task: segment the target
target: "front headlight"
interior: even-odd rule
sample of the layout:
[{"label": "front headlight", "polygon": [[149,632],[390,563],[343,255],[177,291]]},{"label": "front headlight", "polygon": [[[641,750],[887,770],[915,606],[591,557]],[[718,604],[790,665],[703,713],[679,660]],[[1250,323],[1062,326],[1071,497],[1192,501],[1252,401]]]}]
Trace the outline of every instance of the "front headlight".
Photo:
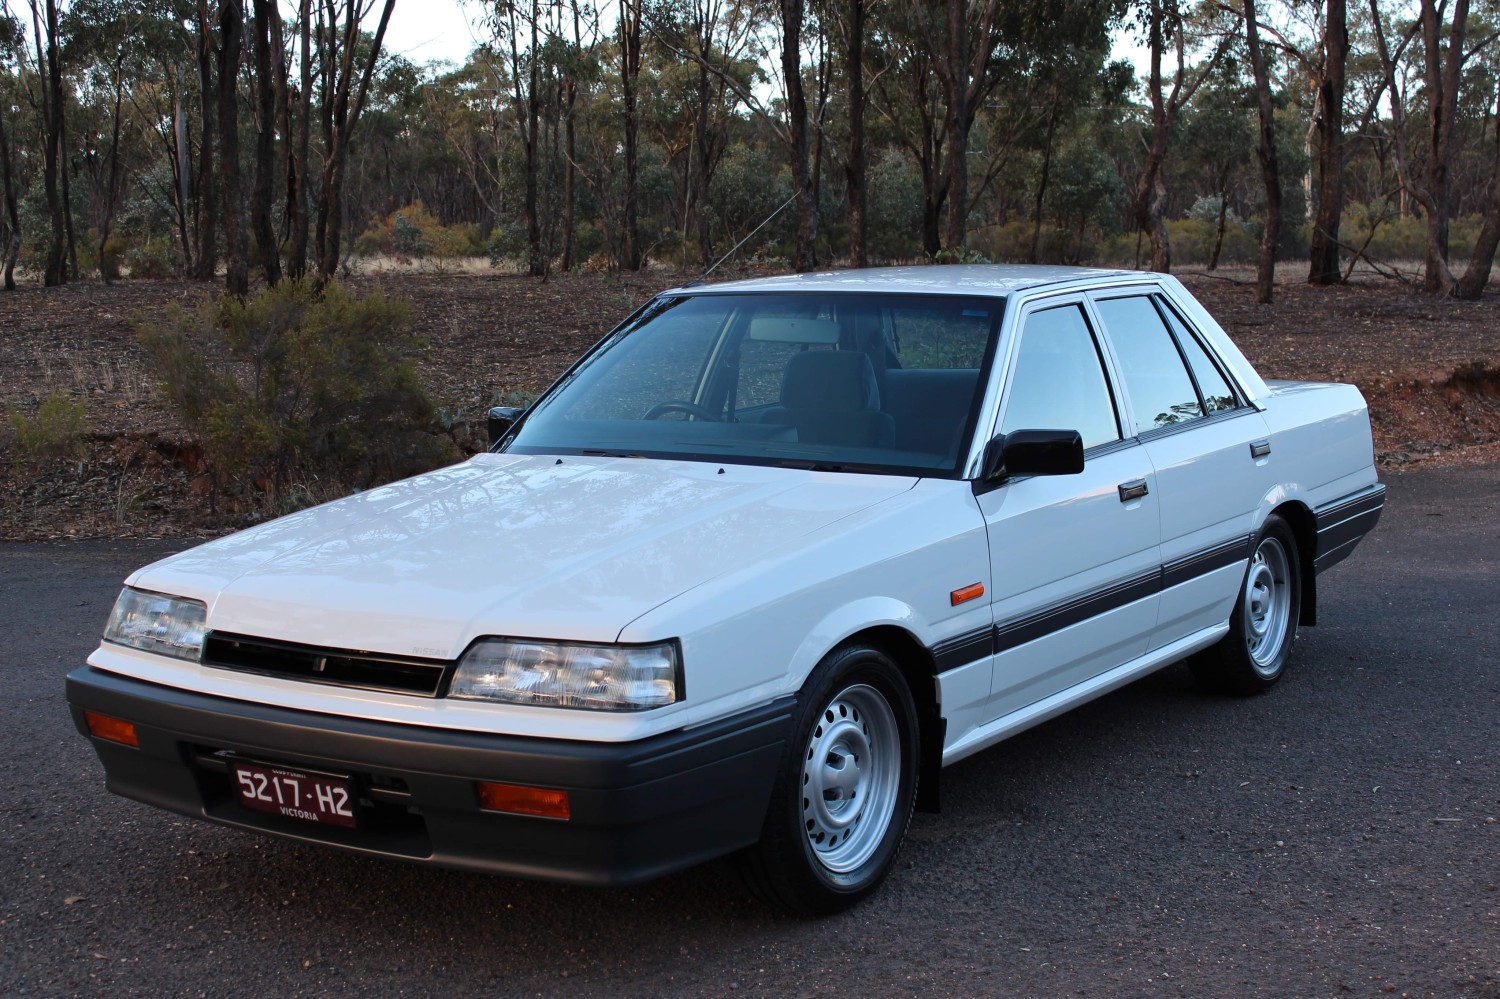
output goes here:
[{"label": "front headlight", "polygon": [[196,661],[200,658],[205,634],[206,606],[202,602],[169,596],[125,587],[117,598],[105,628],[103,637],[105,641],[171,657]]},{"label": "front headlight", "polygon": [[676,642],[636,646],[571,644],[488,638],[476,642],[460,661],[447,696],[457,698],[608,711],[640,711],[672,704],[681,698],[680,652]]}]

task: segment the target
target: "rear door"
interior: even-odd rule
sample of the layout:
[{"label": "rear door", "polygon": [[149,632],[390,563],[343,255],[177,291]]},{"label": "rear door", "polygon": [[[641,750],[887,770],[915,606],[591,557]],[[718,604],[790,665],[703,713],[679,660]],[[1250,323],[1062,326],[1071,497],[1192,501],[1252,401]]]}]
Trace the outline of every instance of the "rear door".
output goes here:
[{"label": "rear door", "polygon": [[1124,436],[1105,360],[1082,298],[1037,302],[1021,311],[999,421],[1000,433],[1023,429],[1078,429],[1085,443],[1085,470],[1079,475],[1020,477],[980,491],[977,498],[986,519],[992,565],[995,657],[990,708],[991,719],[1017,711],[1144,654],[1157,622],[1160,518],[1155,473],[1145,448]]},{"label": "rear door", "polygon": [[1155,650],[1229,619],[1249,553],[1256,509],[1271,483],[1269,432],[1260,414],[1246,402],[1168,300],[1153,288],[1094,293],[1091,300],[1102,324],[1126,398],[1124,431],[1140,440],[1155,469],[1162,522],[1162,591],[1159,621],[1149,644]]}]

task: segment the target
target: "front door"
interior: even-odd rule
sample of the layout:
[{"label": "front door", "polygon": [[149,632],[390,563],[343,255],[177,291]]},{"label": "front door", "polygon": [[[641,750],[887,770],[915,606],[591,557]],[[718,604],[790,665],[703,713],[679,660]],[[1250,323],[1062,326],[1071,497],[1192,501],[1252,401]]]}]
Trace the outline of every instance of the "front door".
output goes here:
[{"label": "front door", "polygon": [[989,717],[1008,715],[1145,654],[1156,623],[1159,598],[1160,522],[1155,470],[1144,446],[1122,436],[1118,411],[1098,343],[1081,302],[1047,303],[1030,307],[1019,319],[1019,339],[1002,403],[1000,433],[1023,429],[1079,430],[1086,449],[1082,474],[1012,479],[977,496],[988,524],[996,650]]}]

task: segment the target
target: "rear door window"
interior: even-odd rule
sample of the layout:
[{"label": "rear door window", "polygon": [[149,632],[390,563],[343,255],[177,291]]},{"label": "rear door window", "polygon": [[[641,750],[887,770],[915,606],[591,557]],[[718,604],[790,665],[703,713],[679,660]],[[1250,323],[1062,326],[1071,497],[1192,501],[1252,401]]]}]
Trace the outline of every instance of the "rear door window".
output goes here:
[{"label": "rear door window", "polygon": [[1184,423],[1205,416],[1204,408],[1177,344],[1149,296],[1136,296],[1096,300],[1095,304],[1114,349],[1134,420],[1132,433],[1136,435]]}]

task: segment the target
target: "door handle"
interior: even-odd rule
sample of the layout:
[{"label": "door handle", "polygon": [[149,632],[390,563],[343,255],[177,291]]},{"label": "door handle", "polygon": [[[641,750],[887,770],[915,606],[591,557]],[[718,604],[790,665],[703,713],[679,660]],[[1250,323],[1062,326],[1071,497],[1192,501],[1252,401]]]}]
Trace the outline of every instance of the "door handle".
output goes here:
[{"label": "door handle", "polygon": [[1249,444],[1251,454],[1253,459],[1259,459],[1268,456],[1271,452],[1271,444],[1268,438],[1259,440],[1253,441]]},{"label": "door handle", "polygon": [[1128,502],[1145,496],[1149,493],[1146,479],[1138,479],[1121,484],[1117,487],[1121,502]]}]

